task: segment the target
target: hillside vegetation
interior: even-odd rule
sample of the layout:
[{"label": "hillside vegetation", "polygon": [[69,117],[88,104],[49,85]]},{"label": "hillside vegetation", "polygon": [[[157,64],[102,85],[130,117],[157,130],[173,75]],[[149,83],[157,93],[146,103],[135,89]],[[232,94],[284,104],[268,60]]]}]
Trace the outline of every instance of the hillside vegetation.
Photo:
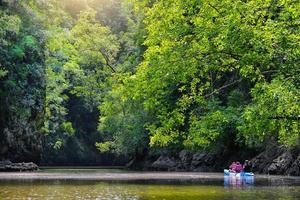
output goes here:
[{"label": "hillside vegetation", "polygon": [[271,144],[281,148],[299,149],[300,143],[300,2],[293,0],[75,0],[1,0],[0,6],[0,158],[15,161],[34,161],[49,164],[122,164],[131,159],[137,160],[152,159],[164,155],[173,156],[184,150],[191,152],[227,152],[237,159],[256,155]]}]

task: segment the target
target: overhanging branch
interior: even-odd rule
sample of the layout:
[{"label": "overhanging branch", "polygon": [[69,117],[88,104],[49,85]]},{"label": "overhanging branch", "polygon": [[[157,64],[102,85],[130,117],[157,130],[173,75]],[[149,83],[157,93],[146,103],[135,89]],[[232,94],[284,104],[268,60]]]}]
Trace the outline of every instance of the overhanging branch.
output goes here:
[{"label": "overhanging branch", "polygon": [[112,65],[110,64],[109,59],[105,52],[104,51],[106,50],[100,50],[101,54],[102,54],[104,59],[106,63],[105,63],[115,74],[116,71]]},{"label": "overhanging branch", "polygon": [[296,121],[300,121],[300,117],[294,116],[274,116],[276,117],[272,117],[271,119],[280,120],[289,120]]},{"label": "overhanging branch", "polygon": [[207,98],[226,88],[236,84],[242,81],[244,79],[241,78],[239,79],[234,81],[219,88],[208,94],[204,95],[205,98]]}]

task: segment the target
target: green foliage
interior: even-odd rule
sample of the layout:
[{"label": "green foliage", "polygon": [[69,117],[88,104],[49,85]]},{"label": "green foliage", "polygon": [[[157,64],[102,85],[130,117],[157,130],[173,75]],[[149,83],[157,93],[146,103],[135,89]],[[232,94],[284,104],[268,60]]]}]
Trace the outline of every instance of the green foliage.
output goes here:
[{"label": "green foliage", "polygon": [[[117,39],[108,28],[101,25],[96,19],[96,12],[92,9],[81,10],[77,18],[73,18],[71,25],[67,28],[61,25],[61,20],[53,20],[60,23],[50,25],[51,33],[47,39],[46,76],[47,80],[46,95],[46,111],[44,127],[44,131],[48,133],[47,138],[50,146],[56,145],[56,141],[62,141],[67,145],[66,141],[70,141],[70,137],[81,137],[82,131],[79,127],[88,127],[88,125],[82,125],[77,122],[69,119],[75,117],[69,114],[69,110],[70,102],[77,98],[80,99],[80,103],[84,105],[87,109],[80,115],[90,115],[95,110],[102,100],[105,83],[106,78],[115,70],[114,62],[119,46]],[[84,137],[93,136],[95,129],[91,132],[87,132]],[[60,149],[67,148],[74,148],[60,145]],[[91,143],[94,147],[95,140]],[[85,143],[91,139],[85,139]],[[66,12],[65,19],[68,19]]]},{"label": "green foliage", "polygon": [[57,140],[54,145],[53,148],[56,150],[61,149],[63,145],[63,141],[61,140]]},{"label": "green foliage", "polygon": [[[47,145],[59,152],[72,142],[77,144],[80,153],[85,148],[79,140],[84,140],[102,152],[112,152],[125,155],[139,155],[150,149],[194,149],[213,148],[231,138],[235,145],[245,145],[256,146],[271,138],[286,145],[299,145],[299,122],[300,110],[299,106],[300,74],[299,66],[300,48],[300,2],[292,0],[251,0],[245,1],[223,0],[145,0],[141,1],[114,0],[60,1],[56,0],[44,1],[27,0],[1,3],[0,16],[0,71],[1,123],[8,123],[7,112],[24,120],[42,118],[43,130],[46,134]],[[35,116],[38,109],[45,110],[44,116]],[[88,123],[82,125],[84,119],[93,121],[91,127]],[[99,117],[98,130],[94,122]],[[88,118],[91,114],[94,118]]]},{"label": "green foliage", "polygon": [[17,59],[22,59],[25,55],[24,49],[18,46],[14,46],[11,50],[12,53],[14,57],[19,58]]},{"label": "green foliage", "polygon": [[7,76],[8,71],[1,69],[0,70],[0,78],[5,76],[6,74]]},{"label": "green foliage", "polygon": [[[240,131],[245,138],[264,138],[265,132],[271,135],[279,135],[278,139],[290,144],[299,138],[299,120],[291,120],[292,116],[298,119],[297,106],[297,92],[292,92],[291,87],[284,90],[290,92],[290,100],[282,100],[281,104],[290,104],[292,110],[286,110],[273,101],[275,111],[279,108],[282,112],[271,116],[284,117],[274,128],[270,122],[267,105],[272,102],[263,102],[262,98],[270,100],[267,90],[261,95],[252,89],[252,100],[249,95],[253,85],[259,86],[266,84],[277,77],[292,80],[294,91],[299,90],[299,59],[299,28],[296,24],[299,19],[299,3],[292,1],[234,1],[230,0],[222,1],[200,1],[166,0],[164,1],[134,1],[138,12],[145,13],[143,24],[140,28],[147,31],[144,43],[147,47],[137,71],[127,77],[120,82],[113,83],[112,91],[117,94],[115,87],[124,92],[119,92],[120,100],[116,102],[114,98],[106,99],[107,108],[101,105],[100,109],[102,114],[100,124],[105,125],[101,130],[112,132],[111,140],[115,143],[122,138],[136,138],[141,135],[149,138],[151,148],[160,147],[166,148],[170,147],[199,149],[212,146],[225,135],[236,134]],[[129,118],[120,116],[122,112],[134,114],[142,110],[147,120],[135,129],[122,128],[118,130],[112,129],[118,127],[125,127],[115,123]],[[132,105],[138,105],[133,108],[127,105],[120,109],[113,105],[117,103],[123,105],[121,100]],[[126,127],[135,127],[135,122],[126,121]],[[253,110],[264,112],[255,121],[257,113]],[[122,149],[123,145],[117,145],[118,149]],[[131,80],[128,85],[126,80]]]},{"label": "green foliage", "polygon": [[[109,150],[115,153],[123,155],[139,155],[143,154],[144,150],[148,148],[149,140],[147,131],[143,126],[151,120],[143,107],[142,102],[133,97],[136,81],[134,75],[140,62],[142,59],[144,50],[143,43],[145,35],[145,31],[142,22],[143,13],[137,12],[133,12],[133,5],[124,1],[121,4],[120,1],[110,1],[112,4],[106,4],[114,7],[105,6],[111,10],[122,9],[115,13],[112,18],[102,16],[104,22],[109,26],[116,25],[111,29],[117,33],[118,39],[120,42],[120,50],[118,53],[118,59],[116,64],[117,70],[107,81],[106,87],[108,91],[106,92],[102,102],[99,107],[100,113],[100,117],[98,130],[100,131],[105,144],[109,144]],[[126,18],[124,19],[120,19],[120,15]],[[118,32],[120,29],[123,31]]]},{"label": "green foliage", "polygon": [[264,83],[258,84],[252,89],[253,102],[248,106],[246,108],[243,115],[243,124],[239,127],[240,131],[246,142],[250,145],[254,145],[267,139],[273,138],[278,140],[282,143],[288,145],[299,145],[300,129],[300,95],[299,90],[291,81],[279,78],[280,79],[275,79],[270,83]]},{"label": "green foliage", "polygon": [[84,96],[88,98],[93,100],[88,102],[94,106],[98,106],[100,99],[100,92],[99,91],[103,90],[103,83],[110,74],[115,71],[114,66],[115,58],[119,48],[119,45],[117,39],[110,31],[107,27],[104,27],[95,20],[96,12],[93,10],[88,10],[81,13],[78,20],[74,26],[71,31],[72,37],[71,39],[77,54],[76,55],[71,62],[78,64],[84,72],[83,76],[78,79],[74,81],[74,88],[71,92],[79,96]]},{"label": "green foliage", "polygon": [[30,35],[26,35],[23,39],[22,43],[24,47],[31,48],[36,48],[37,43],[36,39],[32,36]]},{"label": "green foliage", "polygon": [[[41,148],[41,140],[39,134],[41,130],[43,122],[44,100],[44,67],[43,52],[40,50],[44,48],[42,40],[44,35],[41,26],[40,19],[36,14],[32,7],[25,5],[25,1],[1,1],[0,6],[0,99],[0,131],[1,135],[0,144],[1,147],[8,147],[8,150],[1,151],[0,158],[26,159],[30,159],[38,161]],[[6,130],[8,134],[3,134]]]},{"label": "green foliage", "polygon": [[75,130],[72,126],[72,123],[70,122],[64,122],[62,125],[62,129],[68,134],[72,136],[73,135],[75,134]]},{"label": "green foliage", "polygon": [[198,145],[196,146],[204,147],[208,146],[225,131],[224,126],[229,122],[226,115],[220,111],[218,110],[219,111],[212,112],[201,118],[200,119],[194,116],[189,120],[191,120],[190,125],[191,127],[189,131],[187,139],[183,142],[186,147],[189,147],[193,145]]},{"label": "green foliage", "polygon": [[0,45],[6,46],[10,44],[9,37],[18,35],[20,31],[21,21],[20,17],[16,15],[10,15],[5,12],[6,11],[0,10]]},{"label": "green foliage", "polygon": [[112,142],[111,144],[111,142],[107,142],[99,143],[101,142],[96,142],[96,146],[99,151],[103,153],[105,153],[111,151]]},{"label": "green foliage", "polygon": [[99,107],[101,114],[99,125],[99,131],[103,131],[103,138],[107,141],[103,144],[110,144],[110,150],[118,154],[129,155],[141,154],[150,141],[147,137],[147,134],[144,128],[144,124],[148,121],[147,113],[143,109],[142,104],[134,100],[130,95],[134,91],[130,90],[134,87],[132,80],[125,75],[118,77],[112,77],[118,81],[114,83],[111,91],[107,93],[102,104]]}]

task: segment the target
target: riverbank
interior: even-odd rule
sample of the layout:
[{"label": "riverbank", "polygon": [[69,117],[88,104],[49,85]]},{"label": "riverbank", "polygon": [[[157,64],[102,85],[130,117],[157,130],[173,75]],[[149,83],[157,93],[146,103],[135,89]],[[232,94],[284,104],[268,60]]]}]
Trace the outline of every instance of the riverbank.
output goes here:
[{"label": "riverbank", "polygon": [[208,151],[190,152],[186,150],[183,150],[177,153],[161,155],[161,156],[153,158],[153,157],[146,156],[142,159],[134,159],[128,163],[127,168],[145,171],[164,171],[187,172],[215,172],[222,171],[230,166],[233,161],[238,161],[242,163],[247,159],[251,161],[252,165],[252,171],[258,174],[285,175],[296,176],[300,176],[300,147],[289,148],[272,143],[268,144],[264,150],[260,151],[253,155],[249,153],[241,151],[234,152],[218,151],[212,152]]},{"label": "riverbank", "polygon": [[[51,170],[53,172],[58,172],[64,169],[70,172],[75,171],[90,170],[90,172],[94,171],[100,168],[105,169],[119,169],[121,170],[126,169],[136,171],[141,171],[145,172],[149,171],[156,172],[162,171],[173,172],[221,172],[229,166],[232,161],[242,161],[251,157],[243,155],[243,152],[234,153],[214,152],[198,151],[200,152],[190,152],[186,150],[183,150],[177,153],[161,155],[155,157],[146,155],[140,159],[133,159],[125,166],[56,166],[38,166],[32,162],[28,163],[14,163],[8,160],[0,161],[0,172],[14,172],[35,171],[39,169],[43,171]],[[294,176],[300,176],[300,151],[299,147],[293,148],[288,148],[274,144],[266,146],[265,150],[258,153],[251,159],[252,165],[252,171],[256,174],[285,175]]]}]

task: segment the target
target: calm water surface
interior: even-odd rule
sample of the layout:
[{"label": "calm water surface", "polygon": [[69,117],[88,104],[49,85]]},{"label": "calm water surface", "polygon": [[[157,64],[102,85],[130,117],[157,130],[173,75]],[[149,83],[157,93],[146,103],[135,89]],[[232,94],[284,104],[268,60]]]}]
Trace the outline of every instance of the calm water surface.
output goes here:
[{"label": "calm water surface", "polygon": [[272,184],[272,180],[265,181],[255,180],[222,180],[194,182],[176,182],[164,180],[164,181],[145,181],[135,182],[137,181],[124,182],[110,181],[110,182],[82,180],[0,180],[0,200],[32,200],[45,199],[50,200],[55,199],[69,200],[73,199],[84,200],[94,199],[101,200],[203,200],[252,200],[256,199],[271,200],[300,200],[300,188],[299,179],[295,179],[295,184],[291,181],[286,182],[282,177],[282,183],[276,179],[276,184]]}]

